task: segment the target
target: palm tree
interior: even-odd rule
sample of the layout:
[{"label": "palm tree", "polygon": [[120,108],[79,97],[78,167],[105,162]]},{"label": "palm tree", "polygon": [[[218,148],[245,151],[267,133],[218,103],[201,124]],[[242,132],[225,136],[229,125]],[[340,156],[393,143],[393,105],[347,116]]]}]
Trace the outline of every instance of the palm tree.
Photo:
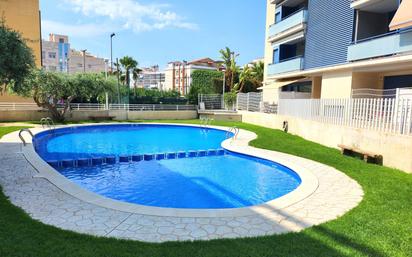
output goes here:
[{"label": "palm tree", "polygon": [[260,61],[258,62],[253,64],[251,68],[251,74],[252,72],[253,79],[260,83],[262,83],[264,79],[264,62]]},{"label": "palm tree", "polygon": [[136,95],[137,81],[139,78],[139,76],[142,70],[141,69],[136,67],[137,68],[133,68],[132,71],[132,75],[134,82],[134,92]]},{"label": "palm tree", "polygon": [[124,57],[119,60],[119,61],[125,71],[125,81],[128,87],[130,87],[130,72],[138,66],[138,62],[131,57],[127,56]]},{"label": "palm tree", "polygon": [[226,68],[225,74],[226,78],[226,85],[227,85],[232,89],[236,75],[239,69],[236,63],[234,53],[229,47],[224,47],[226,48],[219,51],[221,55],[221,58]]},{"label": "palm tree", "polygon": [[240,73],[239,78],[239,83],[236,84],[234,89],[239,92],[242,92],[246,81],[250,81],[254,77],[252,68],[249,67],[249,65],[245,65]]}]

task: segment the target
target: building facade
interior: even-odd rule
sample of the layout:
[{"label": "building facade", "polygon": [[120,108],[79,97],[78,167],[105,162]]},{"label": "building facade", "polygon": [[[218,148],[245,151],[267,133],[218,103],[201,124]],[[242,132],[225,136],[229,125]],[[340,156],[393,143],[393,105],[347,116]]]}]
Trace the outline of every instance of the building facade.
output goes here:
[{"label": "building facade", "polygon": [[164,90],[174,90],[179,92],[183,96],[189,93],[192,80],[192,73],[197,70],[217,70],[220,63],[209,58],[204,58],[202,59],[195,60],[188,62],[184,61],[182,62],[180,61],[170,62],[167,67],[165,71],[165,85]]},{"label": "building facade", "polygon": [[69,62],[69,74],[82,73],[82,72],[89,73],[99,73],[106,72],[106,71],[108,67],[108,60],[93,55],[87,52],[78,51],[74,49],[70,49]]},{"label": "building facade", "polygon": [[[396,88],[412,87],[412,24],[406,21],[412,20],[412,16],[407,1],[391,0],[267,0],[266,42],[265,49],[265,85],[263,89],[263,97],[265,102],[276,102],[289,92],[299,92],[306,93],[311,98],[345,98],[356,97],[358,92],[367,91],[384,96],[388,92]],[[400,26],[395,29],[392,25],[396,20]]]},{"label": "building facade", "polygon": [[78,51],[70,47],[69,38],[65,35],[49,34],[49,40],[42,40],[42,47],[43,69],[49,71],[62,72],[72,74],[84,72],[89,73],[94,73],[105,72],[107,67],[107,61],[103,59],[86,52]]},{"label": "building facade", "polygon": [[36,66],[41,68],[41,26],[40,17],[39,0],[0,0],[0,18],[4,18],[6,25],[11,28],[21,33],[27,44],[33,51],[35,58]]},{"label": "building facade", "polygon": [[68,36],[53,34],[49,34],[49,41],[43,40],[42,43],[42,57],[43,69],[50,71],[64,72],[68,73],[70,50],[70,46]]},{"label": "building facade", "polygon": [[151,89],[155,89],[164,90],[165,78],[165,72],[160,71],[158,65],[147,68],[142,68],[142,70],[140,74],[139,73],[139,77],[135,83],[136,87],[140,88]]}]

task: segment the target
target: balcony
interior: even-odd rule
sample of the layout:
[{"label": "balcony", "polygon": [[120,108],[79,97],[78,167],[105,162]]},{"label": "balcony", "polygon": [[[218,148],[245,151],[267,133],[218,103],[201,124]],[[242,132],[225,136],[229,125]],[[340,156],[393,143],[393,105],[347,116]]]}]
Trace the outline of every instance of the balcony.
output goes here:
[{"label": "balcony", "polygon": [[399,4],[398,0],[383,0],[385,1],[379,0],[351,0],[351,8],[359,10],[374,12],[379,12],[387,10],[392,10],[397,8]]},{"label": "balcony", "polygon": [[301,56],[291,58],[287,59],[275,64],[270,64],[268,67],[268,75],[271,76],[283,73],[291,72],[295,71],[299,71],[303,69],[304,58]]},{"label": "balcony", "polygon": [[401,31],[397,31],[374,37],[365,39],[354,43],[348,47],[348,61],[354,61],[398,54],[405,52],[412,51],[412,29]]},{"label": "balcony", "polygon": [[306,28],[307,19],[308,15],[308,11],[306,9],[302,9],[286,17],[281,21],[275,24],[272,24],[269,28],[269,36],[268,41],[273,42],[286,37],[302,31]]}]

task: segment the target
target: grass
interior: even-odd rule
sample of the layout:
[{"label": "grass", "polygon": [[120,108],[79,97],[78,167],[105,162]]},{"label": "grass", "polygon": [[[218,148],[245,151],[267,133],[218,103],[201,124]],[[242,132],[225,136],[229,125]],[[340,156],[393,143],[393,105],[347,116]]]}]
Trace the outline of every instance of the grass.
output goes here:
[{"label": "grass", "polygon": [[[256,238],[229,240],[217,240],[205,242],[179,242],[154,244],[103,238],[98,238],[61,230],[33,220],[20,209],[12,205],[0,191],[0,256],[55,256],[72,256],[76,257],[89,256],[144,256],[151,257],[160,256],[164,257],[169,256],[205,257],[212,256],[265,256],[269,257],[279,256],[283,257],[292,256],[372,256],[376,257],[391,256],[411,256],[412,250],[412,176],[394,169],[368,164],[353,158],[342,156],[339,151],[279,131],[243,123],[214,122],[218,125],[236,126],[258,133],[258,139],[250,143],[253,146],[292,154],[320,162],[335,167],[354,179],[361,185],[365,193],[364,199],[360,205],[339,219],[296,233]],[[20,128],[0,127],[0,136]],[[196,121],[180,121],[187,123]]]}]

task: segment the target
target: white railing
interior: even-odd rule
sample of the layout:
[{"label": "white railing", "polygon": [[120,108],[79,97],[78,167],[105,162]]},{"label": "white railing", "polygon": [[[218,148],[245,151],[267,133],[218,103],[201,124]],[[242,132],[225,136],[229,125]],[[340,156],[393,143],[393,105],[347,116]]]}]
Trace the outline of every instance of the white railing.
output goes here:
[{"label": "white railing", "polygon": [[[196,110],[196,106],[192,105],[178,105],[156,104],[111,104],[107,107],[105,104],[83,103],[70,103],[70,109],[76,111],[94,111],[115,110],[138,111],[177,111]],[[34,103],[12,103],[0,102],[0,111],[18,111],[39,110],[43,110],[43,108],[39,107]],[[63,105],[59,105],[59,108],[63,108]]]},{"label": "white railing", "polygon": [[402,98],[373,98],[355,99],[283,99],[279,100],[278,114],[283,115],[298,117],[302,119],[317,121],[324,123],[328,123],[336,125],[345,126],[399,134],[412,135],[412,99]]},{"label": "white railing", "polygon": [[194,105],[177,105],[157,104],[110,104],[109,107],[110,110],[116,110],[137,111],[181,111],[196,110],[196,106]]},{"label": "white railing", "polygon": [[[85,110],[83,111],[90,110],[105,110],[107,109],[105,104],[101,104],[87,103],[71,103],[70,106],[71,110]],[[63,107],[63,105],[60,106]]]},{"label": "white railing", "polygon": [[42,108],[38,107],[37,104],[33,103],[14,103],[4,102],[0,102],[0,110],[8,110],[12,111],[13,110],[42,110]]}]

